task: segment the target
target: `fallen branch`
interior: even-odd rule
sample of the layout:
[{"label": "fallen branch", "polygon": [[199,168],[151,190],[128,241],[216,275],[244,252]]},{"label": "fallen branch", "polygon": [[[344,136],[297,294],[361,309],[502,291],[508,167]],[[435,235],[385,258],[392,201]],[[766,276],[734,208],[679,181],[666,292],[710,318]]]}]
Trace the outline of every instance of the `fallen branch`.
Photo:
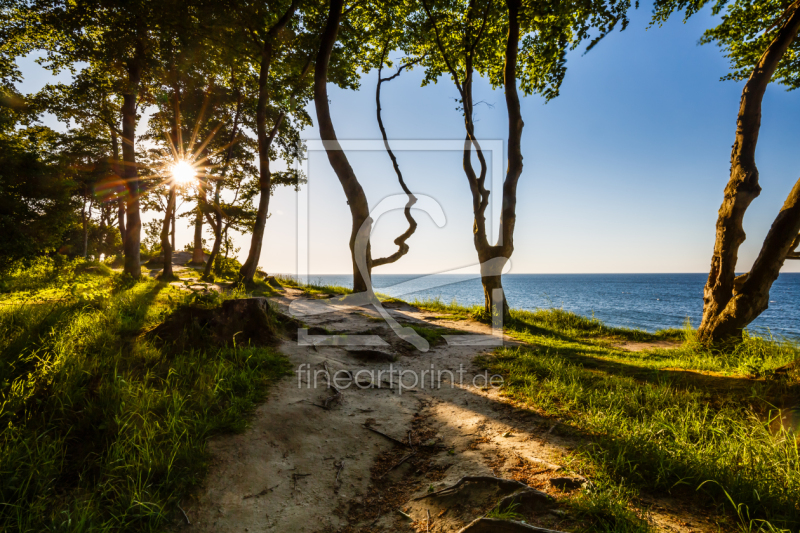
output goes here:
[{"label": "fallen branch", "polygon": [[400,445],[405,447],[408,446],[406,443],[388,435],[377,430],[371,427],[364,424],[362,427],[373,432],[382,436]]},{"label": "fallen branch", "polygon": [[518,481],[488,476],[465,476],[459,480],[456,484],[438,491],[421,496],[413,499],[416,501],[431,497],[439,496],[448,493],[455,492],[456,489],[468,482],[481,482],[486,483],[491,482],[506,486],[510,488],[521,489],[529,489],[531,488],[527,485]]}]

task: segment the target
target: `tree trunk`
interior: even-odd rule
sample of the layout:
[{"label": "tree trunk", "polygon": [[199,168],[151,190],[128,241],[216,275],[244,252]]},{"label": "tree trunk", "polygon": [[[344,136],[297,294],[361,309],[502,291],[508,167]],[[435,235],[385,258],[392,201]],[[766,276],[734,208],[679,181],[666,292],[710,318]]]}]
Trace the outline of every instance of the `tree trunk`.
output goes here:
[{"label": "tree trunk", "polygon": [[[220,199],[221,179],[216,182],[214,197],[215,223],[213,227],[214,233],[214,240],[211,252],[204,269],[203,278],[205,280],[210,280],[213,265],[220,251],[222,235],[222,220],[223,220],[220,203]],[[222,169],[224,174],[226,169]]]},{"label": "tree trunk", "polygon": [[769,292],[794,244],[800,229],[800,179],[795,184],[766,237],[759,254],[750,271],[735,278],[731,297],[719,313],[704,319],[698,332],[699,339],[706,344],[717,344],[741,339],[743,329],[769,307]]},{"label": "tree trunk", "polygon": [[397,73],[387,78],[382,78],[381,75],[387,52],[388,41],[384,47],[378,72],[378,81],[376,89],[376,110],[377,120],[386,151],[389,156],[399,183],[408,198],[404,211],[404,215],[408,223],[408,229],[393,241],[399,247],[396,252],[386,257],[374,259],[372,263],[372,268],[395,262],[408,253],[409,247],[406,241],[413,235],[418,226],[411,213],[412,206],[417,202],[417,198],[413,195],[407,186],[396,158],[390,146],[387,133],[382,118],[381,95],[382,84],[399,76],[404,66],[399,67]]},{"label": "tree trunk", "polygon": [[140,253],[141,223],[139,205],[139,193],[138,170],[136,166],[135,143],[135,132],[137,120],[136,113],[136,107],[141,75],[141,67],[137,57],[128,66],[128,85],[126,91],[123,95],[122,116],[123,157],[125,182],[128,193],[126,201],[126,213],[127,217],[125,247],[124,273],[138,279],[141,275]]},{"label": "tree trunk", "polygon": [[236,139],[241,112],[243,97],[241,92],[237,89],[238,96],[232,131],[221,175],[216,181],[214,195],[214,221],[211,226],[214,232],[214,241],[212,247],[211,253],[207,261],[202,278],[206,280],[210,279],[211,274],[214,262],[219,253],[222,235],[222,225],[223,215],[220,204],[221,198],[221,188],[228,170],[232,153],[233,144]]},{"label": "tree trunk", "polygon": [[259,205],[255,222],[248,256],[239,273],[240,281],[251,284],[257,269],[261,254],[265,227],[268,216],[269,204],[271,193],[271,177],[269,152],[271,144],[279,129],[285,114],[282,110],[278,117],[272,129],[268,134],[266,128],[266,112],[269,99],[268,78],[274,51],[275,39],[279,32],[286,26],[293,16],[300,1],[294,0],[288,10],[274,26],[270,28],[263,44],[259,76],[259,95],[256,113],[256,127],[258,140],[259,160],[259,186],[260,192]]},{"label": "tree trunk", "polygon": [[259,84],[259,95],[256,118],[256,125],[259,149],[260,170],[259,181],[259,203],[251,240],[251,244],[247,258],[240,270],[240,280],[245,283],[252,283],[257,269],[261,254],[266,223],[269,213],[269,205],[271,194],[271,177],[269,149],[273,140],[279,129],[284,117],[284,112],[280,113],[269,135],[266,129],[266,108],[268,100],[268,90],[267,85],[269,69],[271,58],[271,46],[269,51],[264,54],[261,65]]},{"label": "tree trunk", "polygon": [[718,215],[715,245],[709,277],[704,289],[704,305],[703,316],[698,332],[698,339],[708,345],[741,339],[743,329],[767,307],[769,289],[785,259],[797,231],[792,236],[784,233],[797,224],[795,211],[791,206],[797,186],[792,192],[772,228],[750,273],[737,277],[735,274],[739,247],[746,237],[742,223],[744,215],[751,202],[760,194],[761,188],[758,182],[758,171],[755,161],[755,153],[760,127],[763,95],[778,65],[800,30],[800,9],[795,9],[782,26],[760,59],[743,90],[740,104],[735,141],[732,149],[730,177]]},{"label": "tree trunk", "polygon": [[[316,61],[314,77],[314,100],[321,139],[325,142],[327,156],[344,190],[351,213],[352,225],[349,244],[351,252],[353,275],[353,288],[355,292],[364,292],[372,288],[358,268],[356,254],[357,242],[360,230],[365,223],[371,225],[367,198],[344,152],[339,145],[330,114],[327,90],[327,73],[331,55],[337,36],[344,0],[331,0],[326,25],[321,38],[320,46]],[[369,278],[372,265],[370,243],[366,242],[366,274]],[[365,231],[361,233],[368,237],[369,232]]]},{"label": "tree trunk", "polygon": [[203,213],[201,207],[201,203],[200,194],[205,194],[205,192],[198,190],[198,200],[197,211],[195,220],[194,235],[194,243],[191,264],[194,265],[203,265],[205,262],[205,257],[203,249],[202,235],[203,225]]},{"label": "tree trunk", "polygon": [[86,212],[86,200],[85,195],[82,202],[81,218],[82,222],[83,246],[82,256],[85,260],[88,256],[88,228]]},{"label": "tree trunk", "polygon": [[171,238],[171,248],[174,253],[176,245],[175,237],[176,229],[176,208],[174,205],[172,210],[171,225],[171,230],[170,234]]},{"label": "tree trunk", "polygon": [[125,220],[126,216],[126,201],[123,199],[119,199],[117,202],[117,208],[118,224],[122,242],[123,254],[125,250],[125,243],[127,235],[126,230]]},{"label": "tree trunk", "polygon": [[[486,211],[489,201],[489,192],[485,187],[487,165],[479,143],[474,133],[472,86],[473,82],[473,54],[483,33],[482,29],[475,38],[476,42],[471,44],[465,35],[464,42],[466,56],[464,82],[447,58],[441,36],[429,9],[423,0],[423,6],[434,29],[437,46],[445,61],[463,101],[466,135],[463,153],[463,167],[469,183],[473,201],[474,222],[473,226],[474,244],[481,266],[481,279],[485,295],[484,312],[488,316],[501,313],[506,318],[509,313],[509,307],[504,295],[501,302],[495,301],[494,294],[502,294],[502,271],[513,252],[517,184],[522,171],[521,137],[524,124],[521,117],[519,100],[516,83],[516,70],[520,31],[519,18],[520,0],[507,0],[509,23],[505,54],[504,81],[509,128],[508,147],[508,165],[502,193],[502,210],[500,216],[500,241],[492,246],[486,230]],[[480,175],[476,174],[471,161],[473,146],[480,164]],[[477,2],[470,0],[468,17],[473,17]],[[488,8],[484,13],[485,18],[489,13]]]},{"label": "tree trunk", "polygon": [[161,240],[163,259],[163,266],[162,279],[169,279],[175,276],[173,274],[172,264],[173,246],[170,240],[170,227],[174,219],[173,217],[175,209],[176,197],[176,186],[174,183],[170,186],[167,206],[165,212],[165,216],[162,225]]},{"label": "tree trunk", "polygon": [[[120,159],[119,148],[119,143],[117,135],[114,129],[110,128],[110,133],[112,146],[113,160],[112,170],[117,179],[122,180],[122,172],[119,163]],[[117,205],[118,227],[124,252],[126,236],[125,223],[125,200],[124,196],[117,199]]]}]

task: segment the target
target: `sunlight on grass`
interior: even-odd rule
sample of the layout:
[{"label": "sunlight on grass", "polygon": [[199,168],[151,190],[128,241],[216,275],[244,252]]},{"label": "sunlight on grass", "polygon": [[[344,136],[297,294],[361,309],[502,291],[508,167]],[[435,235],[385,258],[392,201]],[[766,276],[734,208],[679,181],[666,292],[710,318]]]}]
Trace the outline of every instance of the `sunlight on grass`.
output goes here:
[{"label": "sunlight on grass", "polygon": [[177,352],[142,335],[190,299],[192,295],[149,279],[136,283],[121,276],[110,276],[81,261],[63,265],[38,265],[5,278],[1,300],[7,304],[0,307],[0,456],[0,498],[16,504],[0,506],[0,529],[28,531],[84,531],[161,530],[177,512],[176,503],[201,480],[207,466],[206,443],[209,436],[226,431],[243,431],[249,413],[264,395],[268,384],[287,371],[285,358],[270,348],[213,346],[200,350]]},{"label": "sunlight on grass", "polygon": [[[797,496],[800,492],[800,455],[796,434],[776,423],[782,411],[795,406],[800,390],[797,377],[768,379],[776,369],[800,357],[799,347],[747,335],[745,342],[730,353],[712,353],[694,341],[692,330],[648,333],[604,327],[600,322],[557,310],[514,312],[507,332],[529,346],[504,348],[479,360],[483,366],[505,377],[505,394],[545,416],[562,420],[568,433],[581,436],[585,444],[580,454],[600,478],[608,479],[612,490],[615,483],[626,483],[632,491],[624,499],[632,499],[637,488],[677,493],[696,491],[733,515],[731,520],[749,528],[754,525],[795,529],[800,522]],[[608,338],[645,340],[674,339],[682,336],[685,342],[673,349],[627,352],[609,345]],[[578,507],[590,510],[595,503],[584,499]]]}]

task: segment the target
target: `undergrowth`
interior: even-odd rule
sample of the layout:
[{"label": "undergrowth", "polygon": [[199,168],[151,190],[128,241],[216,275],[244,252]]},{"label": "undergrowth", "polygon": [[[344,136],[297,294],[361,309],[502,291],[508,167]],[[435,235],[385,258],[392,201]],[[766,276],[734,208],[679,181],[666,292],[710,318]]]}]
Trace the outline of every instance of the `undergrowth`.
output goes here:
[{"label": "undergrowth", "polygon": [[[264,395],[270,382],[288,371],[285,358],[268,347],[207,345],[203,348],[177,352],[170,344],[156,344],[145,333],[196,296],[150,279],[137,282],[106,270],[101,264],[78,261],[59,263],[44,259],[28,268],[21,268],[4,276],[0,304],[0,483],[0,531],[163,531],[170,521],[180,516],[176,505],[203,477],[207,464],[206,443],[211,435],[245,429],[247,415]],[[212,306],[226,296],[214,295],[193,303]]]},{"label": "undergrowth", "polygon": [[[580,436],[585,445],[580,453],[597,477],[607,480],[604,490],[585,494],[573,504],[591,522],[595,520],[594,530],[617,531],[640,528],[640,518],[608,511],[627,501],[630,508],[638,490],[674,494],[701,501],[726,515],[729,522],[746,531],[798,530],[800,520],[800,454],[796,432],[780,423],[800,397],[800,384],[796,375],[776,374],[775,370],[800,357],[798,345],[747,335],[743,343],[726,354],[709,350],[695,341],[691,329],[650,334],[606,327],[596,321],[559,310],[514,313],[506,332],[527,344],[520,347],[505,347],[478,362],[505,378],[505,394],[546,416],[561,421],[563,430]],[[640,340],[683,339],[672,348],[630,353],[614,346],[615,338]]]}]

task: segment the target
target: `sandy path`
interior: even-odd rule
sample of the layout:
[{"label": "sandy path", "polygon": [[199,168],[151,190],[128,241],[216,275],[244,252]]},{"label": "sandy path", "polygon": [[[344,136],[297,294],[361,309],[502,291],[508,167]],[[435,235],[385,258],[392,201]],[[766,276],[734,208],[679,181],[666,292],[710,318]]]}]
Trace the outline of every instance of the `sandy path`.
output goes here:
[{"label": "sandy path", "polygon": [[[332,313],[301,317],[314,335],[328,332],[378,335],[385,343],[367,354],[344,346],[304,346],[289,340],[279,348],[287,355],[296,372],[272,387],[268,401],[258,408],[246,433],[214,439],[208,447],[214,459],[206,483],[195,499],[184,506],[194,532],[427,531],[454,532],[491,509],[504,494],[495,486],[475,484],[452,498],[411,499],[453,484],[464,476],[488,476],[517,479],[554,497],[553,501],[538,497],[523,514],[528,522],[552,529],[569,529],[574,523],[558,506],[558,499],[570,494],[551,485],[550,478],[578,475],[560,468],[575,444],[556,422],[508,404],[494,388],[486,388],[472,359],[491,348],[437,344],[427,352],[419,352],[395,335],[373,309],[340,306]],[[487,334],[490,328],[475,322],[450,322],[403,304],[389,311],[401,323],[456,328],[467,334]],[[346,370],[361,379],[361,386],[343,387],[341,398],[329,400],[335,393],[320,375],[314,388],[314,372],[326,369],[333,373]],[[408,390],[398,390],[397,374],[387,378],[389,370],[421,372],[441,372],[441,385],[432,387],[429,382],[412,387],[411,373],[404,375]],[[704,531],[693,517],[694,527],[684,527],[685,519],[667,509],[651,516],[661,530]],[[300,291],[288,289],[285,296],[274,300],[285,310],[292,301],[304,297]],[[404,445],[363,427],[367,425]],[[365,388],[370,380],[381,388]],[[401,508],[412,520],[400,515]]]}]

